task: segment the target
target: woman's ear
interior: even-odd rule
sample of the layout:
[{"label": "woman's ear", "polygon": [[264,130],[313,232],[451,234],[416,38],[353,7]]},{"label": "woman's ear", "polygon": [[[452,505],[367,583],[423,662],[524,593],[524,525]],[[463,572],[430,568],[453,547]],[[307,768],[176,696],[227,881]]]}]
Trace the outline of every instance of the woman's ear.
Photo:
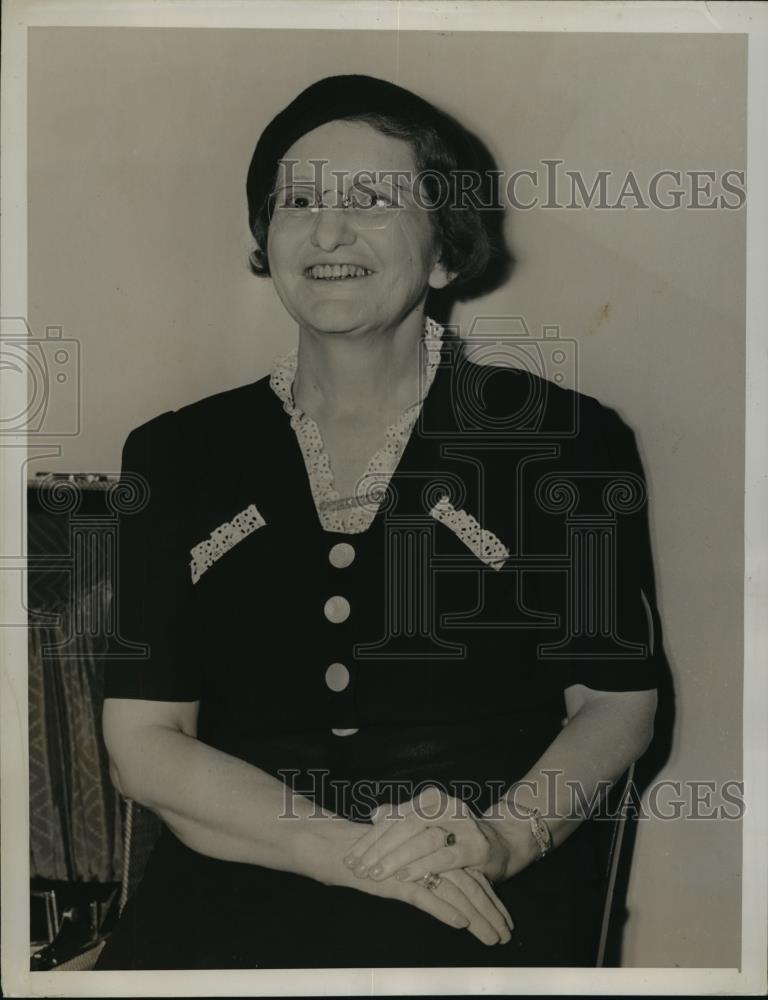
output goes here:
[{"label": "woman's ear", "polygon": [[429,286],[436,290],[444,288],[452,282],[456,276],[456,273],[447,270],[439,259],[433,267],[428,280]]},{"label": "woman's ear", "polygon": [[456,272],[448,270],[442,262],[442,249],[439,245],[435,251],[435,262],[429,274],[429,287],[436,289],[444,288],[451,283],[456,276]]}]

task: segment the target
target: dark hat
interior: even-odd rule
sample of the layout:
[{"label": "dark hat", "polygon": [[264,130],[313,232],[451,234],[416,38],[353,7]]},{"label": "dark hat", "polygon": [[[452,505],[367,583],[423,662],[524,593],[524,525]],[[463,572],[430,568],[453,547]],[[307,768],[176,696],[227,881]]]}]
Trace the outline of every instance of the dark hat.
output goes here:
[{"label": "dark hat", "polygon": [[309,86],[270,122],[257,143],[247,175],[247,192],[251,229],[273,187],[280,160],[293,143],[312,130],[331,121],[358,118],[365,115],[388,115],[406,122],[415,128],[438,134],[460,159],[472,161],[456,164],[470,169],[476,164],[464,131],[455,120],[412,92],[388,81],[363,75],[342,75],[325,78]]}]

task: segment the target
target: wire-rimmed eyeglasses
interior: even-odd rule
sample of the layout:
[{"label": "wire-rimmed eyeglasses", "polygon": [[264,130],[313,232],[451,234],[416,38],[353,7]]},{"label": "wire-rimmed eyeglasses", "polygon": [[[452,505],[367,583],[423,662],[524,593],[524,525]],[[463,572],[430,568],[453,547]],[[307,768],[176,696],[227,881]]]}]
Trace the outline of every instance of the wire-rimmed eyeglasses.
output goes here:
[{"label": "wire-rimmed eyeglasses", "polygon": [[338,191],[320,192],[312,183],[293,183],[279,188],[270,195],[267,202],[269,224],[289,224],[314,220],[322,209],[343,210],[347,219],[358,229],[381,229],[389,225],[399,214],[402,209],[401,196],[397,189],[388,185],[373,185],[363,184],[352,186],[345,195]]}]

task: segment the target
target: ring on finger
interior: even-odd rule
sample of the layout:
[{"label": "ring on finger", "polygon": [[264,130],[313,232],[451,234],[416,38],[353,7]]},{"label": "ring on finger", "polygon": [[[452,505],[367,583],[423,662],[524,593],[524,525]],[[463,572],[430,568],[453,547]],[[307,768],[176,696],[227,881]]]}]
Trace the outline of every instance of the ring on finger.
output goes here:
[{"label": "ring on finger", "polygon": [[438,875],[432,872],[428,872],[420,879],[427,889],[434,890],[442,883],[442,878]]},{"label": "ring on finger", "polygon": [[443,834],[444,842],[444,846],[451,846],[455,845],[456,841],[456,835],[454,832],[450,832],[439,826],[436,826],[432,828],[438,830]]}]

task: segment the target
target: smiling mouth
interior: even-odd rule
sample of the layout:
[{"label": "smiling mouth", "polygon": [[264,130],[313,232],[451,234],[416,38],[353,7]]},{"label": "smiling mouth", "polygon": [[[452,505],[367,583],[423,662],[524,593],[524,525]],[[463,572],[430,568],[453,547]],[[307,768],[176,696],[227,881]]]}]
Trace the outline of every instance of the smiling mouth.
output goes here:
[{"label": "smiling mouth", "polygon": [[318,265],[305,269],[304,275],[313,280],[339,280],[355,278],[363,278],[372,274],[373,272],[363,267],[350,264],[336,264],[332,265]]}]

